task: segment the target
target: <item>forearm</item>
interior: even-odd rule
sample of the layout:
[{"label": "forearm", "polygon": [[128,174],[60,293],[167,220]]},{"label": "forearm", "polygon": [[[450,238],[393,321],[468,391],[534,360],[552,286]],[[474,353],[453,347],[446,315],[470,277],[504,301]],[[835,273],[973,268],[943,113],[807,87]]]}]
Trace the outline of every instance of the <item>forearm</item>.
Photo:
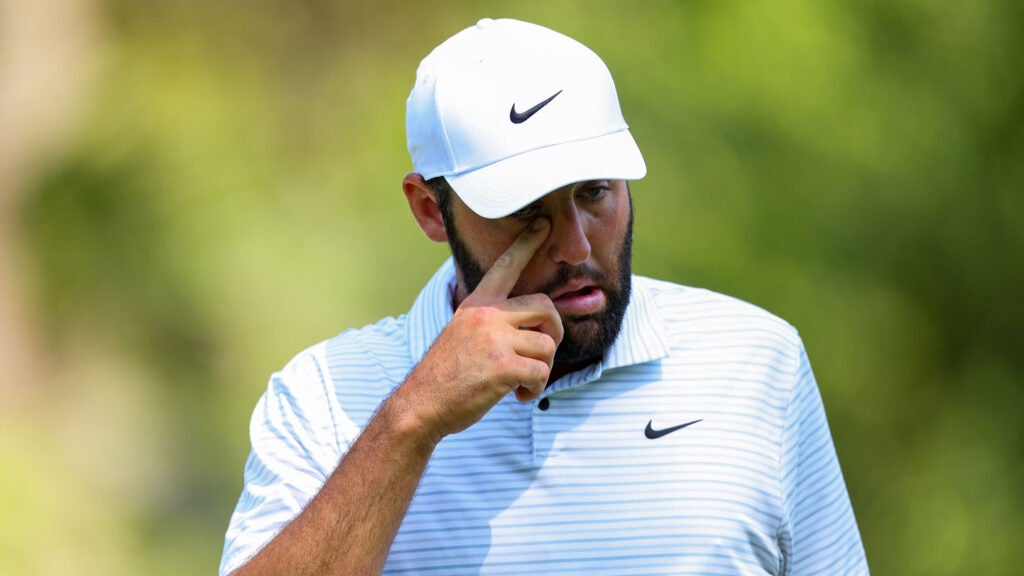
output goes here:
[{"label": "forearm", "polygon": [[521,402],[536,398],[544,390],[564,328],[551,299],[541,293],[508,298],[523,269],[546,238],[551,223],[541,217],[518,237],[480,282],[475,291],[463,300],[453,317],[414,370],[380,407],[316,496],[296,518],[234,576],[273,574],[301,575],[322,574],[372,574],[381,572],[392,544],[436,444],[447,435],[458,433],[473,425],[512,390]]},{"label": "forearm", "polygon": [[303,575],[307,574],[358,575],[380,573],[399,527],[436,443],[412,417],[412,411],[404,409],[402,399],[396,395],[386,400],[321,489],[302,512],[247,564],[236,572],[236,576],[272,574]]}]

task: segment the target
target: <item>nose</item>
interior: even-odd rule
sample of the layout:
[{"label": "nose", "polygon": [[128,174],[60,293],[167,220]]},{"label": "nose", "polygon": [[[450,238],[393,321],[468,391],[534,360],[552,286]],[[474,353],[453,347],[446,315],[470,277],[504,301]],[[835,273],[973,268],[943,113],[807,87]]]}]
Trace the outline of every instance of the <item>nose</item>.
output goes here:
[{"label": "nose", "polygon": [[580,265],[590,258],[591,248],[584,223],[574,202],[567,207],[558,214],[552,214],[552,228],[548,240],[550,256],[555,263],[561,264]]}]

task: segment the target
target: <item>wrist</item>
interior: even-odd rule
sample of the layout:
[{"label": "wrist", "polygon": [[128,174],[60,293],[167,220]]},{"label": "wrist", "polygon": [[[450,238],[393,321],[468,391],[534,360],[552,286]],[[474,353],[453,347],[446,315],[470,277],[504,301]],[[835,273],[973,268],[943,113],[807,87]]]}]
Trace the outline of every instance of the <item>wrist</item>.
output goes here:
[{"label": "wrist", "polygon": [[376,418],[380,420],[389,434],[402,444],[422,449],[430,453],[440,441],[444,435],[434,430],[425,417],[416,409],[418,405],[415,401],[407,401],[400,386],[384,402],[378,411]]}]

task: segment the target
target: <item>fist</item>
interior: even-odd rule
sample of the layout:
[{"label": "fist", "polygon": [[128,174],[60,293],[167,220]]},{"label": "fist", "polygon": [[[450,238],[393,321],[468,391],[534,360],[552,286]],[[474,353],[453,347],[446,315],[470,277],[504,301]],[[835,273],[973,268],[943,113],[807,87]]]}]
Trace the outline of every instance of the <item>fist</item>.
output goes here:
[{"label": "fist", "polygon": [[547,385],[556,349],[563,336],[561,320],[549,297],[541,293],[508,298],[523,270],[547,237],[551,227],[547,219],[537,218],[495,262],[474,291],[462,302],[448,326],[444,329],[422,360],[396,392],[405,396],[411,409],[416,410],[427,431],[438,438],[464,430],[476,422],[509,392],[514,392],[518,400],[525,402],[537,398]]}]

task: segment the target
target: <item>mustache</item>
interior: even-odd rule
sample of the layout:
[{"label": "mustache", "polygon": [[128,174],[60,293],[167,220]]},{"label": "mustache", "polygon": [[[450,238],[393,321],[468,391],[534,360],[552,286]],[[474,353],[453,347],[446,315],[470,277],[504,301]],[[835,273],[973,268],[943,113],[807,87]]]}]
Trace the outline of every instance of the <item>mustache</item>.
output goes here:
[{"label": "mustache", "polygon": [[585,279],[590,281],[599,286],[604,286],[607,282],[607,275],[599,269],[587,264],[583,264],[572,266],[565,266],[559,269],[554,277],[539,288],[536,292],[544,294],[551,294],[564,285],[574,280]]}]

